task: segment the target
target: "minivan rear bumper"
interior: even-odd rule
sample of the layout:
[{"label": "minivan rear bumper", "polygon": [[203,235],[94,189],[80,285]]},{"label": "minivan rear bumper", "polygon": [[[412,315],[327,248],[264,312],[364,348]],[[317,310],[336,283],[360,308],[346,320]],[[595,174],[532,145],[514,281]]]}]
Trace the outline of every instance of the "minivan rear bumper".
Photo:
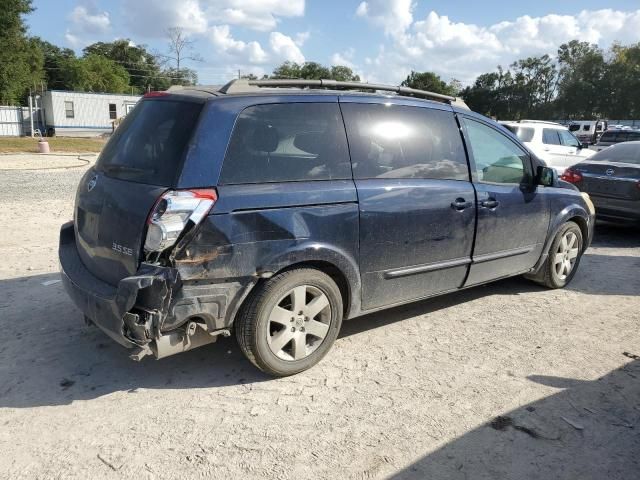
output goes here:
[{"label": "minivan rear bumper", "polygon": [[145,326],[138,315],[130,313],[134,308],[142,290],[144,290],[145,310],[167,312],[173,289],[180,286],[177,272],[171,268],[143,266],[135,276],[125,278],[115,287],[94,276],[83,264],[77,249],[73,222],[71,222],[62,226],[60,235],[59,256],[62,282],[70,298],[89,320],[120,344],[128,348],[145,345],[151,341],[150,329],[145,330]]}]

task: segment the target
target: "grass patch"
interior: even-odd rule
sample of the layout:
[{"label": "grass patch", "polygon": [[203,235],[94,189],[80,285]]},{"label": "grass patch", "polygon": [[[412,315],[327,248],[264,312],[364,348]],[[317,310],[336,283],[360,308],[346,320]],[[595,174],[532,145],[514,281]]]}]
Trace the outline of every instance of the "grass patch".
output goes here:
[{"label": "grass patch", "polygon": [[[100,152],[107,140],[100,138],[81,138],[59,137],[47,138],[52,153],[63,152],[85,153],[88,152]],[[0,137],[0,153],[38,153],[38,140],[27,137]]]}]

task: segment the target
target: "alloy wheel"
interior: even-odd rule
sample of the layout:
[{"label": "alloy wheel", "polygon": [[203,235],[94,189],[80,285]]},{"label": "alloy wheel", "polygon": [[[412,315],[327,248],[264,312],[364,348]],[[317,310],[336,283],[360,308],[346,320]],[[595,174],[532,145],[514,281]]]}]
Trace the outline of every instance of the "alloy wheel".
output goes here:
[{"label": "alloy wheel", "polygon": [[282,360],[293,361],[300,360],[310,355],[320,346],[327,335],[331,321],[331,307],[327,295],[318,288],[310,285],[301,285],[290,290],[278,301],[270,313],[268,323],[267,342],[272,353]]},{"label": "alloy wheel", "polygon": [[559,279],[563,280],[567,279],[573,269],[578,256],[580,247],[577,236],[574,232],[569,231],[563,235],[553,260],[555,272]]}]

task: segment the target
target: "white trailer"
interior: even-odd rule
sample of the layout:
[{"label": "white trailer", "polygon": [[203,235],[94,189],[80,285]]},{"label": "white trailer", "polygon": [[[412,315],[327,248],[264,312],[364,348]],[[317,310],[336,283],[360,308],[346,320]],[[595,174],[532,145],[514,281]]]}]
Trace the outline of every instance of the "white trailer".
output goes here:
[{"label": "white trailer", "polygon": [[42,98],[42,107],[44,111],[47,135],[54,134],[58,136],[98,136],[112,131],[112,122],[126,115],[142,97],[137,95],[90,93],[52,90],[45,92]]}]

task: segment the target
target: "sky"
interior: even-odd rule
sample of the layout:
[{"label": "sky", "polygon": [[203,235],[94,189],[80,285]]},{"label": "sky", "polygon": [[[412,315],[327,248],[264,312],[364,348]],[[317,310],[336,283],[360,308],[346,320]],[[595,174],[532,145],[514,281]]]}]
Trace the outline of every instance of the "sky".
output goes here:
[{"label": "sky", "polygon": [[447,81],[455,78],[466,85],[472,83],[477,75],[494,70],[498,65],[507,66],[516,60],[534,55],[555,54],[559,45],[572,39],[591,42],[606,48],[616,41],[626,44],[640,42],[640,0],[619,0],[612,2],[593,0],[580,0],[520,2],[495,0],[473,1],[451,0],[440,2],[424,0],[126,0],[33,0],[36,11],[27,17],[30,34],[81,53],[82,48],[94,42],[126,38],[139,45],[146,45],[151,52],[167,52],[167,28],[180,27],[194,41],[193,48],[204,61],[186,64],[198,72],[200,84],[222,84],[241,73],[263,75],[286,60],[295,62],[314,61],[327,65],[347,65],[366,81],[398,84],[412,71],[435,71]]}]

